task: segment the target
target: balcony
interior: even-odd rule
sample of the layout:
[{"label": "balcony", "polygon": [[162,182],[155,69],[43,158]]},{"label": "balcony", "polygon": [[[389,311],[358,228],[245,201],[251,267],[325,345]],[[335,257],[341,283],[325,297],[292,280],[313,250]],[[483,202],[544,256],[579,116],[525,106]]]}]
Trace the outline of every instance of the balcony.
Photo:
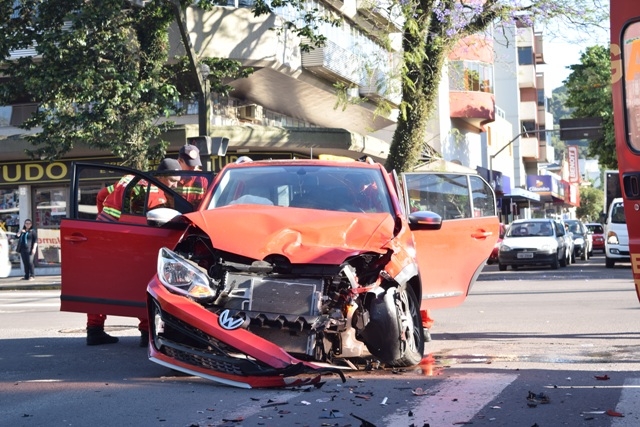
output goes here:
[{"label": "balcony", "polygon": [[356,9],[364,18],[379,28],[384,28],[391,24],[398,30],[402,28],[402,16],[397,7],[389,0],[356,0]]},{"label": "balcony", "polygon": [[340,47],[327,39],[323,47],[317,47],[308,52],[302,52],[302,67],[327,80],[349,84],[358,84],[360,81],[360,70],[358,64],[361,62],[358,56]]},{"label": "balcony", "polygon": [[533,160],[537,160],[539,157],[539,142],[538,138],[534,136],[535,137],[522,137],[520,140],[520,153],[522,157]]},{"label": "balcony", "polygon": [[518,65],[518,82],[520,88],[536,88],[536,71],[534,65]]},{"label": "balcony", "polygon": [[519,113],[521,121],[537,121],[538,115],[538,109],[537,102],[533,101],[521,101],[519,105]]},{"label": "balcony", "polygon": [[491,120],[495,120],[495,101],[493,93],[470,91],[449,91],[450,113],[450,117],[455,118],[462,118],[472,122],[478,121]]}]

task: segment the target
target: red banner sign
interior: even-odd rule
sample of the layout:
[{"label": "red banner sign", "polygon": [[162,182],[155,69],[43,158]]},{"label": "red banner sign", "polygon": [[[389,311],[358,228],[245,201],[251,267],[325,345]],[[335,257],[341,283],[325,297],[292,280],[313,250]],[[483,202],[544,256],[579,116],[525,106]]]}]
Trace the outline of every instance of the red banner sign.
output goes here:
[{"label": "red banner sign", "polygon": [[569,174],[568,181],[571,183],[580,183],[580,175],[578,157],[578,147],[574,145],[567,146],[568,152],[568,162]]}]

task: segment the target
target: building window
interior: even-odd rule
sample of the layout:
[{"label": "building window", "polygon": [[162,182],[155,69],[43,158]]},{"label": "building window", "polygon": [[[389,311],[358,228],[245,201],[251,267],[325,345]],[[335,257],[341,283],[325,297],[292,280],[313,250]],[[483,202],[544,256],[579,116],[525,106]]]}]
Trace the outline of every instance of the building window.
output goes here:
[{"label": "building window", "polygon": [[537,92],[537,105],[540,106],[545,106],[546,104],[546,100],[545,96],[544,89],[538,89]]},{"label": "building window", "polygon": [[533,65],[534,63],[534,59],[533,50],[531,46],[527,46],[525,47],[518,47],[518,64],[521,65]]},{"label": "building window", "polygon": [[476,61],[451,61],[449,65],[449,76],[450,90],[459,91],[476,91],[480,92],[493,93],[493,68],[492,64]]}]

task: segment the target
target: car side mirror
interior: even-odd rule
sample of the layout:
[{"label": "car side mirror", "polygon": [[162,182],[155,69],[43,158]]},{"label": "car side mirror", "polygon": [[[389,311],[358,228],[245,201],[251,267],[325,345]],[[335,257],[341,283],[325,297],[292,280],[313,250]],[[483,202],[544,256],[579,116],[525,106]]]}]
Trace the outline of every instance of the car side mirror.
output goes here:
[{"label": "car side mirror", "polygon": [[161,226],[169,222],[176,217],[182,215],[179,211],[169,208],[156,208],[158,209],[153,209],[147,212],[146,219],[147,217],[147,224],[153,226]]},{"label": "car side mirror", "polygon": [[408,220],[409,218],[409,224],[411,229],[417,229],[440,230],[442,223],[442,217],[436,213],[431,211],[418,211],[410,214]]}]

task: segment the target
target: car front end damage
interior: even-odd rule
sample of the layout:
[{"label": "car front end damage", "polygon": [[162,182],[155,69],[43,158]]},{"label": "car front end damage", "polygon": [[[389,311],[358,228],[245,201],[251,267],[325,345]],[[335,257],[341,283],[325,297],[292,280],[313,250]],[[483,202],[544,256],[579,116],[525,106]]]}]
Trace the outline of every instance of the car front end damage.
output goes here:
[{"label": "car front end damage", "polygon": [[[238,387],[287,387],[318,383],[325,374],[342,374],[342,370],[355,368],[355,363],[374,358],[390,366],[409,366],[419,363],[425,350],[418,298],[420,287],[416,264],[407,249],[408,230],[398,233],[397,220],[386,214],[350,214],[327,212],[321,220],[310,210],[290,209],[288,219],[282,219],[279,208],[231,207],[191,215],[192,224],[174,250],[163,248],[159,252],[157,274],[148,286],[148,305],[151,330],[150,360],[174,369]],[[253,221],[246,223],[247,235],[237,228],[234,232],[211,224],[223,224],[232,217],[241,225],[243,216]],[[346,231],[340,233],[328,233],[323,223]],[[242,243],[239,236],[252,236]],[[267,227],[255,227],[256,224],[271,224]]]}]

